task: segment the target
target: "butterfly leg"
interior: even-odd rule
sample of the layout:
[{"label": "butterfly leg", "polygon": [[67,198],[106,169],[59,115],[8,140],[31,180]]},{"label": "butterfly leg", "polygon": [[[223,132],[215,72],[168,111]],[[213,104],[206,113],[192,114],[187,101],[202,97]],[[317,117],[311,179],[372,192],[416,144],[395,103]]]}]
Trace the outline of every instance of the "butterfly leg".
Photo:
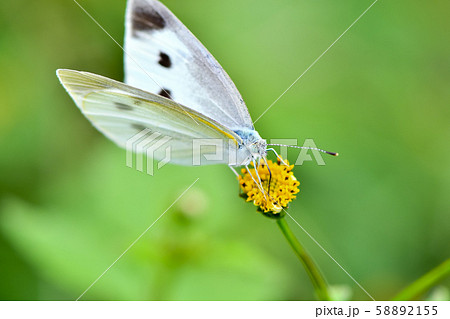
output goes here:
[{"label": "butterfly leg", "polygon": [[228,166],[233,172],[236,176],[237,177],[239,177],[239,175],[236,170],[235,170],[233,166],[229,165]]},{"label": "butterfly leg", "polygon": [[[263,190],[262,184],[260,178],[259,181],[260,181],[259,183],[256,181],[249,168],[248,165],[245,165],[245,167],[246,169],[253,181],[257,186],[264,196],[265,199],[267,200],[264,189]],[[255,170],[256,174],[258,174],[257,171],[256,167]],[[259,175],[257,175],[258,177],[259,179]]]},{"label": "butterfly leg", "polygon": [[268,148],[267,151],[272,151],[283,164],[287,166],[288,165],[276,151],[276,150],[272,148]]},{"label": "butterfly leg", "polygon": [[272,174],[270,168],[268,164],[267,159],[266,157],[263,157],[263,159],[267,167],[269,174],[269,178],[268,189],[267,191],[269,195],[270,193],[270,189],[272,177]]},{"label": "butterfly leg", "polygon": [[[261,185],[260,189],[262,189],[262,192],[266,200],[267,200],[266,195],[266,190],[265,192],[264,188],[262,184],[262,181],[258,172],[256,160],[253,157],[252,161],[253,165],[255,168],[255,173],[257,177],[260,187]],[[267,191],[267,195],[269,195],[268,193]]]}]

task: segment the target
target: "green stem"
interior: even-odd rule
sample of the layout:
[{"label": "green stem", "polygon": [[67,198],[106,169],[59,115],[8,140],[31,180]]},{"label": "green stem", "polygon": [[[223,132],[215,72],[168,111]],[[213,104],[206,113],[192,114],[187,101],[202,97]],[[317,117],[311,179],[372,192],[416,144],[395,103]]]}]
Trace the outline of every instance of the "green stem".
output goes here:
[{"label": "green stem", "polygon": [[392,300],[397,301],[402,301],[415,300],[450,274],[450,259],[447,260],[418,279],[395,296]]},{"label": "green stem", "polygon": [[306,252],[289,227],[284,217],[279,219],[277,219],[277,223],[281,230],[283,234],[299,259],[302,263],[308,274],[311,280],[318,298],[326,301],[331,300],[330,298],[325,280],[314,262],[311,258]]}]

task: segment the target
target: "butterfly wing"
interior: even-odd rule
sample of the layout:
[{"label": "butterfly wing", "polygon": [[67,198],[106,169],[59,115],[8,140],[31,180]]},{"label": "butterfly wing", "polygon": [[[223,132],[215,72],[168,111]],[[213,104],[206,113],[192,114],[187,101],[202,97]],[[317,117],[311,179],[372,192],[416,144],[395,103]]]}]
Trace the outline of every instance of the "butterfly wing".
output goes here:
[{"label": "butterfly wing", "polygon": [[152,93],[168,97],[209,117],[232,130],[253,129],[253,124],[244,101],[231,79],[215,59],[199,41],[163,4],[155,0],[129,0],[127,9],[126,22],[125,51],[125,82],[130,85]]},{"label": "butterfly wing", "polygon": [[[152,156],[157,159],[166,158],[168,148],[170,148],[171,162],[183,165],[195,165],[196,158],[200,158],[201,162],[196,164],[210,164],[229,163],[229,150],[235,151],[242,140],[236,134],[217,122],[195,111],[181,105],[171,100],[92,73],[61,69],[56,72],[61,82],[82,112],[92,123],[101,132],[121,147],[140,152],[145,152],[150,149],[154,151]],[[194,153],[196,149],[193,141],[201,141],[200,144],[204,144],[201,149],[202,154],[220,151],[224,155],[213,160],[207,160],[205,156],[197,153],[195,158]],[[217,147],[223,148],[217,151]]]}]

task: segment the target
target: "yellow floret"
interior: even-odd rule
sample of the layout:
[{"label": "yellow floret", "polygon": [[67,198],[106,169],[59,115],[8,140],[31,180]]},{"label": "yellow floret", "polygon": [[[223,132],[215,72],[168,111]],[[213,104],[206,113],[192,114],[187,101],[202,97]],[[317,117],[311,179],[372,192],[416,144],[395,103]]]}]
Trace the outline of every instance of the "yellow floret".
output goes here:
[{"label": "yellow floret", "polygon": [[[249,173],[245,168],[241,171],[243,175],[238,177],[243,196],[248,202],[253,201],[254,205],[262,212],[269,217],[277,217],[284,208],[286,208],[289,202],[296,198],[295,194],[299,192],[299,183],[293,174],[292,170],[295,165],[289,165],[289,161],[283,160],[287,165],[283,164],[279,161],[275,163],[271,161],[267,161],[269,169],[262,159],[256,168],[251,168]],[[262,184],[258,187],[255,181],[259,183],[256,171],[257,170]],[[261,185],[264,190],[264,194],[261,190]],[[270,179],[269,168],[272,176]],[[269,187],[269,178],[270,180],[270,190]]]}]

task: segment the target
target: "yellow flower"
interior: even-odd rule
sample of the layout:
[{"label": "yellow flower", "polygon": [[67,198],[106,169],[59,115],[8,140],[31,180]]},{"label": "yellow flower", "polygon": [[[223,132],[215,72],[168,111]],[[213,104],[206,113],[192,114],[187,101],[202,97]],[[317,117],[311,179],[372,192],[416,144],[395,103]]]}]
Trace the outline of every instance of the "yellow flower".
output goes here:
[{"label": "yellow flower", "polygon": [[[289,164],[288,160],[283,160],[287,165],[282,164],[279,159],[276,163],[268,160],[268,168],[262,158],[260,164],[255,168],[249,169],[250,174],[245,168],[241,171],[243,175],[238,177],[241,190],[243,191],[242,197],[248,202],[253,201],[254,205],[258,206],[258,210],[268,217],[278,218],[284,216],[282,209],[287,207],[288,203],[297,197],[295,196],[299,191],[299,183],[293,174],[292,170],[294,166]],[[261,185],[257,185],[255,181],[259,183],[256,169],[261,179]],[[270,179],[269,168],[272,176]],[[261,186],[264,190],[264,194],[261,190]],[[270,181],[270,190],[269,187],[269,179]]]}]

